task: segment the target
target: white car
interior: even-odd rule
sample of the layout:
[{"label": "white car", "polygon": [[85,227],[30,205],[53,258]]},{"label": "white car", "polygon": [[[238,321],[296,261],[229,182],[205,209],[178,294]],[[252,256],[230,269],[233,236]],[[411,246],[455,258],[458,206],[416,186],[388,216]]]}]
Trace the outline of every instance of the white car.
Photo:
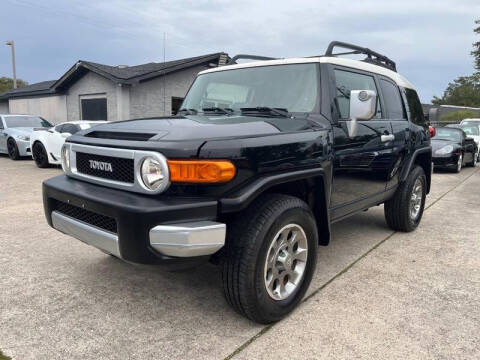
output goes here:
[{"label": "white car", "polygon": [[97,125],[107,123],[107,121],[74,121],[61,123],[51,128],[37,129],[30,135],[30,147],[32,151],[32,156],[36,164],[40,168],[46,167],[50,164],[56,165],[61,164],[61,150],[66,138],[81,130],[87,129]]}]

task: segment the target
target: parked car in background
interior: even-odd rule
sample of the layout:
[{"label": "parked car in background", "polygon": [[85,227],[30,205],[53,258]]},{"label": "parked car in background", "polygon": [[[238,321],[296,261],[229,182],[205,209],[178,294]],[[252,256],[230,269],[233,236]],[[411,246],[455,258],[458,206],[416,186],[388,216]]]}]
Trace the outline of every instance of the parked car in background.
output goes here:
[{"label": "parked car in background", "polygon": [[463,130],[466,134],[468,138],[472,138],[475,142],[477,147],[477,154],[476,152],[477,162],[478,162],[479,155],[480,149],[480,122],[477,124],[451,124],[447,125],[447,127],[456,128]]},{"label": "parked car in background", "polygon": [[442,168],[451,169],[459,173],[464,165],[476,166],[477,160],[477,146],[475,142],[472,138],[468,138],[465,132],[461,129],[449,127],[445,127],[441,128],[437,128],[435,137],[431,138],[432,150],[432,158],[435,168]]},{"label": "parked car in background", "polygon": [[476,125],[480,126],[480,118],[468,118],[463,120],[459,123],[462,125]]},{"label": "parked car in background", "polygon": [[36,129],[30,136],[30,147],[32,150],[32,156],[36,164],[40,168],[46,167],[50,164],[57,165],[61,164],[61,149],[66,139],[70,136],[82,130],[88,129],[96,125],[108,123],[106,121],[74,121],[61,123],[53,127],[49,128]]},{"label": "parked car in background", "polygon": [[24,156],[31,156],[30,137],[35,128],[47,128],[53,126],[48,121],[38,116],[26,115],[18,115],[6,114],[4,115],[0,115],[0,153],[7,153],[12,160],[17,160]]}]

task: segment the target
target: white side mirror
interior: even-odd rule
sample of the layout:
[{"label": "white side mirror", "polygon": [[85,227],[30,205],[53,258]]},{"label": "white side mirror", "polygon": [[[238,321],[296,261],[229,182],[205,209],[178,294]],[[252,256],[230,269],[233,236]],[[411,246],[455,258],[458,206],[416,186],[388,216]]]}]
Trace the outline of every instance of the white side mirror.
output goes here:
[{"label": "white side mirror", "polygon": [[61,132],[61,136],[64,138],[67,138],[73,134],[67,132],[63,132],[62,134]]},{"label": "white side mirror", "polygon": [[371,90],[352,90],[350,93],[350,121],[347,122],[349,137],[355,137],[357,133],[358,120],[369,120],[375,115],[376,107],[376,103],[377,95],[375,91]]}]

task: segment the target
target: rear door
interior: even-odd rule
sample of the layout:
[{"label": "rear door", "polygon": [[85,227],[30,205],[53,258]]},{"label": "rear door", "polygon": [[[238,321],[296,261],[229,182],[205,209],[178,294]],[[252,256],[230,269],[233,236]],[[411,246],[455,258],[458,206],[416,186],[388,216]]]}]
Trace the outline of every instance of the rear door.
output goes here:
[{"label": "rear door", "polygon": [[411,129],[407,117],[405,105],[404,105],[399,87],[390,79],[386,77],[380,76],[379,79],[380,88],[382,95],[384,106],[385,118],[390,121],[394,138],[391,161],[389,165],[389,170],[387,174],[387,189],[395,188],[398,184],[400,170],[404,164],[408,154],[408,143],[410,140],[410,135]]},{"label": "rear door", "polygon": [[391,122],[386,118],[381,99],[378,95],[376,114],[371,120],[358,122],[358,133],[353,137],[349,136],[347,127],[350,120],[349,110],[350,102],[350,91],[355,90],[373,90],[380,95],[377,75],[363,71],[335,66],[332,70],[331,74],[335,80],[335,92],[334,107],[332,115],[334,122],[333,128],[334,136],[334,158],[333,181],[331,199],[331,214],[333,221],[351,213],[367,207],[376,202],[380,202],[384,199],[386,186],[392,157],[393,141],[386,141],[392,134]]}]

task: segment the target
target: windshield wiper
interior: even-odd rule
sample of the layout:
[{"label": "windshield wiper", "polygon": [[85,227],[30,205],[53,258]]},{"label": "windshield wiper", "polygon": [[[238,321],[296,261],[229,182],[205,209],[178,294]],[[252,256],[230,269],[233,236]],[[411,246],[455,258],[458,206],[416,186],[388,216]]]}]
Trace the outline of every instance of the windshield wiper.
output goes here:
[{"label": "windshield wiper", "polygon": [[188,115],[194,115],[198,113],[198,110],[191,108],[183,108],[179,110],[178,110],[177,114],[180,113],[186,113]]},{"label": "windshield wiper", "polygon": [[259,113],[264,114],[275,115],[285,117],[291,117],[287,109],[283,108],[278,108],[266,107],[263,106],[259,107],[248,107],[240,108],[240,109],[242,113]]},{"label": "windshield wiper", "polygon": [[202,109],[204,113],[205,112],[212,112],[224,114],[231,114],[235,111],[234,110],[230,108],[212,107],[207,107]]}]

